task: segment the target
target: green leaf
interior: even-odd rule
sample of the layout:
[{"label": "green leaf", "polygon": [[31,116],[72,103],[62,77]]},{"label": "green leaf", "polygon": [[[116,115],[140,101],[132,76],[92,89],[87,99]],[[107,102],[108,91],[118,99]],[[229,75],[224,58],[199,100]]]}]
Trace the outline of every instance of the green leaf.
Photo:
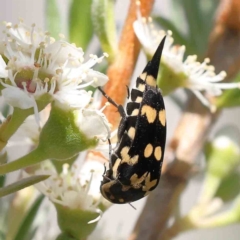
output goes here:
[{"label": "green leaf", "polygon": [[240,89],[236,89],[238,88],[234,89],[225,90],[223,94],[216,98],[216,100],[215,104],[219,109],[223,108],[227,108],[240,106]]},{"label": "green leaf", "polygon": [[0,178],[0,188],[2,188],[5,182],[5,175],[1,175]]},{"label": "green leaf", "polygon": [[206,0],[203,0],[199,1],[201,11],[202,19],[203,31],[204,31],[203,34],[207,39],[212,29],[215,15],[216,10],[219,4],[219,0],[210,0],[212,1]]},{"label": "green leaf", "polygon": [[36,215],[41,204],[45,196],[44,195],[40,195],[33,204],[27,213],[25,217],[22,222],[21,226],[19,227],[18,232],[17,232],[15,237],[14,240],[25,240],[27,239],[29,234],[31,234],[31,228]]},{"label": "green leaf", "polygon": [[[217,96],[215,100],[215,104],[219,109],[223,108],[232,107],[240,106],[240,89],[238,88],[233,89],[225,90],[218,98]],[[240,85],[240,74],[238,74],[235,78],[233,82],[238,82]]]},{"label": "green leaf", "polygon": [[[190,54],[196,54],[202,57],[205,53],[206,48],[210,32],[212,28],[215,10],[219,1],[215,0],[210,1],[208,0],[203,0],[199,1],[193,0],[175,0],[174,2],[176,9],[175,11],[181,12],[178,8],[182,8],[188,26],[188,30],[189,36],[188,38],[191,49],[195,50]],[[181,25],[178,26],[181,27]],[[201,33],[201,35],[198,34]]]},{"label": "green leaf", "polygon": [[6,104],[2,107],[1,111],[2,115],[6,118],[9,114],[10,110],[10,106]]},{"label": "green leaf", "polygon": [[189,31],[189,36],[193,46],[197,51],[196,53],[198,54],[201,53],[200,48],[201,44],[202,46],[203,36],[199,37],[199,31],[201,34],[203,30],[202,19],[201,14],[199,6],[199,1],[187,0],[183,0],[181,1],[188,25]]},{"label": "green leaf", "polygon": [[0,240],[5,240],[6,238],[5,239],[5,235],[1,230],[0,233]]},{"label": "green leaf", "polygon": [[46,27],[51,34],[54,38],[57,38],[59,34],[61,31],[61,18],[60,14],[56,0],[47,0],[46,3]]},{"label": "green leaf", "polygon": [[[8,159],[7,155],[7,151],[5,152],[4,150],[2,154],[0,154],[0,165],[6,163],[7,161],[7,157]],[[6,178],[6,176],[4,175],[0,175],[0,189],[4,186]]]},{"label": "green leaf", "polygon": [[[3,164],[7,163],[8,161],[8,155],[7,151],[2,151],[0,154],[0,165]],[[1,188],[1,183],[0,186]]]},{"label": "green leaf", "polygon": [[48,175],[40,175],[36,176],[33,176],[19,180],[19,181],[9,185],[2,188],[0,188],[0,197],[2,197],[10,194],[20,190],[27,187],[35,184],[48,178],[50,176]]},{"label": "green leaf", "polygon": [[101,43],[102,49],[110,55],[108,59],[111,63],[112,62],[116,54],[117,50],[117,44],[116,31],[114,15],[114,1],[112,0],[92,0],[92,21],[95,33],[96,33]]},{"label": "green leaf", "polygon": [[217,191],[215,196],[218,197],[219,197],[224,201],[230,201],[234,199],[240,192],[240,173],[236,172],[234,172],[222,181]]},{"label": "green leaf", "polygon": [[7,218],[9,206],[9,202],[11,201],[6,201],[6,199],[0,199],[0,240],[5,240],[6,238],[5,233],[6,235],[7,223]]},{"label": "green leaf", "polygon": [[69,35],[70,41],[75,43],[78,46],[84,49],[84,51],[87,47],[93,35],[93,28],[91,18],[91,7],[92,1],[90,0],[73,0],[71,6],[70,5],[69,20]]}]

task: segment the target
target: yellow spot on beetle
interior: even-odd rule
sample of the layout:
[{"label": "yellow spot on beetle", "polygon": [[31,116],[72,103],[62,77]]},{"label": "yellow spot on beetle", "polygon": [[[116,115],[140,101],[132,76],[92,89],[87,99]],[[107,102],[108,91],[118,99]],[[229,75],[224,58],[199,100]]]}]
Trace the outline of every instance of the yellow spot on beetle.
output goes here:
[{"label": "yellow spot on beetle", "polygon": [[156,118],[157,114],[157,113],[156,109],[155,109],[148,105],[144,105],[141,110],[141,115],[147,114],[146,115],[147,119],[149,123],[153,123]]},{"label": "yellow spot on beetle", "polygon": [[131,187],[132,186],[122,185],[122,191],[128,191]]},{"label": "yellow spot on beetle", "polygon": [[151,175],[150,173],[149,173],[146,178],[145,181],[145,186],[143,186],[142,190],[144,191],[148,191],[153,187],[157,185],[157,179],[150,181]]},{"label": "yellow spot on beetle", "polygon": [[128,154],[126,155],[125,156],[121,163],[122,163],[126,162],[127,164],[132,166],[138,162],[139,156],[140,155],[135,155],[134,157],[130,158],[130,157]]},{"label": "yellow spot on beetle", "polygon": [[133,174],[131,178],[130,179],[131,183],[134,188],[134,186],[138,188],[139,188],[139,184],[140,184],[145,180],[147,173],[148,172],[144,173],[140,178],[139,176],[139,179],[137,174]]},{"label": "yellow spot on beetle", "polygon": [[138,88],[139,91],[143,92],[145,89],[145,84],[139,84],[137,88]]},{"label": "yellow spot on beetle", "polygon": [[153,146],[150,144],[148,144],[145,148],[144,153],[144,157],[148,158],[149,157],[150,157],[153,151]]},{"label": "yellow spot on beetle", "polygon": [[136,131],[134,127],[130,127],[128,131],[128,135],[132,140],[135,136],[135,133]]},{"label": "yellow spot on beetle", "polygon": [[135,109],[132,113],[131,116],[137,116],[139,112],[139,109]]},{"label": "yellow spot on beetle", "polygon": [[120,164],[121,160],[119,157],[115,162],[113,168],[112,167],[113,173],[113,177],[117,178],[115,177],[117,177],[116,173],[117,175],[117,170]]},{"label": "yellow spot on beetle", "polygon": [[[136,155],[131,158],[128,153],[129,149],[129,147],[125,147],[121,150],[121,154],[120,152],[122,158],[121,163],[122,163],[126,162],[127,164],[132,166],[133,165],[137,163],[138,161],[139,155]],[[115,164],[114,165],[115,167]]]},{"label": "yellow spot on beetle", "polygon": [[133,165],[137,163],[138,161],[139,155],[136,155],[130,159],[129,165]]},{"label": "yellow spot on beetle", "polygon": [[124,201],[125,200],[121,198],[120,197],[119,202],[123,203]]},{"label": "yellow spot on beetle", "polygon": [[166,117],[165,110],[161,110],[159,113],[159,119],[160,123],[164,126],[166,125]]},{"label": "yellow spot on beetle", "polygon": [[130,179],[131,183],[133,183],[138,179],[138,175],[137,174],[133,174]]},{"label": "yellow spot on beetle", "polygon": [[138,96],[135,101],[137,103],[141,103],[142,101],[142,97]]},{"label": "yellow spot on beetle", "polygon": [[149,75],[148,76],[146,72],[145,72],[141,74],[140,77],[140,78],[144,81],[149,85],[155,87],[156,85],[156,80],[153,76]]},{"label": "yellow spot on beetle", "polygon": [[145,72],[143,73],[138,77],[141,78],[144,82],[147,76],[147,73]]},{"label": "yellow spot on beetle", "polygon": [[125,157],[126,156],[130,156],[128,155],[129,147],[125,146],[126,147],[122,148],[121,153],[120,153],[123,160]]},{"label": "yellow spot on beetle", "polygon": [[148,195],[149,195],[150,192],[148,190],[144,195],[144,197]]},{"label": "yellow spot on beetle", "polygon": [[161,161],[160,160],[162,156],[162,150],[160,146],[156,147],[154,151],[154,155],[157,161]]},{"label": "yellow spot on beetle", "polygon": [[147,75],[146,82],[147,84],[151,86],[156,87],[156,80],[153,76],[149,75],[148,77]]}]

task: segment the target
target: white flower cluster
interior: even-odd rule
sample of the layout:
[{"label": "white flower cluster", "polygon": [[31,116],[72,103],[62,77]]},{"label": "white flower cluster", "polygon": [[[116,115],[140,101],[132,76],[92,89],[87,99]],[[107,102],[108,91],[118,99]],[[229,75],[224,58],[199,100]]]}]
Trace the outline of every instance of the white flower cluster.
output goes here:
[{"label": "white flower cluster", "polygon": [[[21,21],[15,27],[10,23],[5,23],[4,38],[0,45],[0,89],[3,97],[3,101],[15,108],[26,109],[33,108],[36,121],[30,115],[18,129],[18,133],[22,131],[25,135],[21,137],[21,142],[27,143],[23,139],[27,137],[32,142],[36,143],[39,138],[39,131],[35,131],[36,125],[45,124],[49,116],[50,107],[45,107],[40,116],[40,112],[39,102],[46,100],[48,104],[54,101],[54,107],[61,108],[61,110],[66,110],[66,115],[70,111],[74,113],[74,120],[80,131],[86,135],[88,139],[98,138],[100,144],[104,142],[111,135],[109,122],[102,111],[108,104],[98,111],[97,100],[92,98],[92,92],[85,89],[89,86],[96,87],[103,86],[108,80],[107,76],[91,68],[96,64],[101,62],[106,55],[98,58],[96,55],[90,55],[89,61],[84,61],[84,53],[82,49],[61,39],[57,40],[51,38],[49,33],[45,33],[40,30],[36,29],[35,25],[28,27]],[[50,177],[46,180],[35,185],[36,187],[54,203],[60,204],[72,209],[80,209],[99,213],[99,217],[89,223],[97,221],[100,217],[102,212],[98,207],[99,204],[105,205],[100,194],[99,187],[104,169],[103,164],[95,161],[91,165],[89,170],[89,162],[87,161],[78,173],[74,166],[71,169],[68,165],[64,164],[62,173],[58,174],[53,166],[45,169],[46,161],[34,172],[23,172],[28,175],[50,174]],[[102,144],[108,149],[108,144]]]},{"label": "white flower cluster", "polygon": [[202,91],[206,93],[210,96],[217,96],[221,94],[223,89],[227,89],[240,88],[239,83],[218,83],[226,77],[226,73],[223,71],[216,75],[215,70],[213,66],[209,65],[210,60],[207,58],[201,63],[197,61],[197,55],[188,56],[184,59],[185,50],[185,46],[173,45],[174,40],[171,31],[166,32],[162,30],[157,30],[153,24],[151,18],[146,18],[142,17],[140,9],[140,3],[138,0],[137,3],[138,8],[137,15],[137,19],[133,25],[135,33],[139,40],[145,52],[152,56],[156,49],[163,38],[163,37],[167,35],[164,47],[162,56],[162,60],[174,73],[179,74],[181,73],[185,75],[186,79],[185,83],[183,87],[189,88],[199,99],[203,104],[213,110],[214,106],[212,106],[208,100],[202,93]]},{"label": "white flower cluster", "polygon": [[25,109],[34,108],[35,117],[38,123],[39,119],[37,100],[45,94],[48,94],[60,107],[67,108],[84,108],[90,103],[92,96],[92,92],[84,90],[87,86],[91,86],[95,87],[102,86],[108,81],[108,77],[101,73],[91,69],[95,64],[101,62],[105,55],[99,58],[95,55],[91,55],[89,60],[84,63],[84,53],[82,49],[61,39],[56,41],[51,37],[49,33],[45,33],[38,29],[34,24],[30,27],[26,26],[21,20],[15,27],[10,23],[5,23],[6,28],[4,31],[5,36],[2,42],[0,42],[0,82],[2,86],[2,95],[6,103],[18,108]]},{"label": "white flower cluster", "polygon": [[[35,184],[35,187],[46,196],[48,197],[51,202],[56,203],[71,209],[80,209],[86,211],[95,212],[99,214],[98,218],[89,222],[92,223],[99,220],[103,212],[98,208],[99,204],[103,204],[107,209],[111,204],[104,199],[101,195],[99,191],[100,183],[102,177],[103,165],[102,163],[95,161],[86,161],[81,168],[79,172],[78,160],[76,163],[70,168],[68,164],[64,164],[62,172],[58,174],[53,166],[49,162],[42,165],[42,167],[31,174],[38,175],[46,174],[51,176],[48,179],[37,184]],[[25,172],[25,175],[29,176],[29,174]]]}]

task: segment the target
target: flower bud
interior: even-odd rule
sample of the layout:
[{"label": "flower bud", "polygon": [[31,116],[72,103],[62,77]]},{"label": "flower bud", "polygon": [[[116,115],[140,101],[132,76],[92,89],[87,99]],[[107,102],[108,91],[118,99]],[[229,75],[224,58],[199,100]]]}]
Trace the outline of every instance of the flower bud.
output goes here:
[{"label": "flower bud", "polygon": [[207,143],[205,149],[205,153],[207,161],[207,167],[204,184],[203,185],[203,189],[201,197],[201,201],[208,201],[213,198],[217,190],[222,182],[235,170],[237,166],[240,162],[240,151],[239,147],[237,143],[238,142],[239,134],[236,130],[232,128],[227,127],[222,129],[212,142]]},{"label": "flower bud", "polygon": [[93,137],[94,138],[89,138],[81,131],[81,127],[76,124],[76,111],[71,110],[65,110],[54,105],[53,106],[48,120],[44,126],[40,135],[39,144],[38,149],[44,152],[47,158],[50,158],[60,160],[64,160],[72,157],[81,151],[93,147],[97,144],[97,139]]},{"label": "flower bud", "polygon": [[76,208],[75,209],[71,209],[67,207],[63,206],[59,204],[55,204],[55,206],[57,211],[58,219],[58,224],[62,232],[69,233],[69,236],[73,236],[74,238],[72,239],[84,239],[95,229],[97,222],[91,223],[92,220],[98,218],[99,214],[99,213],[84,210]]}]

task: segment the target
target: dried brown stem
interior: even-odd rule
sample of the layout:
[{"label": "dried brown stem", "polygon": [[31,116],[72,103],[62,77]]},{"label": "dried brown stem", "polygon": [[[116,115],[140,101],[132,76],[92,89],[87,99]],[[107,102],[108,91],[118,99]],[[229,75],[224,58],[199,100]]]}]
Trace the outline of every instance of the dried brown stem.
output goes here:
[{"label": "dried brown stem", "polygon": [[[128,14],[122,32],[119,44],[119,48],[118,53],[113,64],[109,68],[107,73],[110,80],[106,85],[104,89],[109,96],[113,97],[115,101],[119,104],[124,104],[126,98],[127,92],[124,86],[128,86],[133,72],[140,49],[140,45],[135,35],[133,28],[133,23],[136,19],[137,6],[135,0],[131,0]],[[105,110],[105,114],[110,122],[116,127],[119,121],[119,114],[114,106],[110,106]],[[148,16],[152,8],[154,0],[141,0],[141,11],[143,16]],[[103,105],[106,101],[106,99],[103,99]]]}]

